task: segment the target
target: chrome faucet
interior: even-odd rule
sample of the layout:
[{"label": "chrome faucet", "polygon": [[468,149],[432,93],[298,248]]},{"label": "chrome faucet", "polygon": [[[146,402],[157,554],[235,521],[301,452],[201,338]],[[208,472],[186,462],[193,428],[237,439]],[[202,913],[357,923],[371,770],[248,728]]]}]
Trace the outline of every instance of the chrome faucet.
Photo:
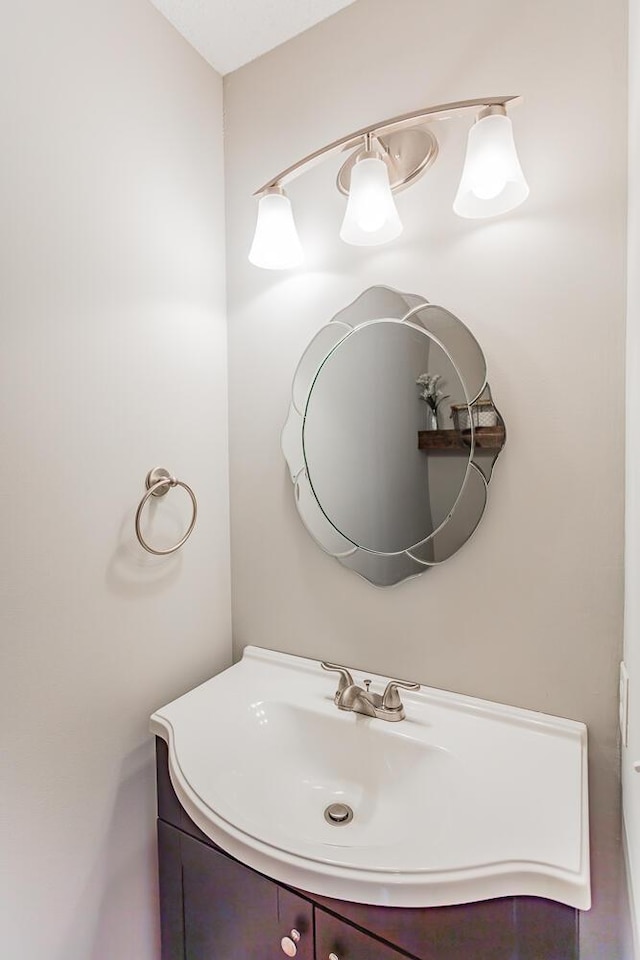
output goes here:
[{"label": "chrome faucet", "polygon": [[342,666],[322,661],[321,666],[325,670],[338,672],[340,676],[338,687],[334,696],[334,701],[339,709],[358,713],[368,716],[389,721],[398,721],[404,719],[405,713],[398,689],[420,690],[420,684],[399,680],[392,680],[388,682],[382,695],[370,691],[371,680],[367,679],[363,681],[363,688],[357,685],[348,669]]}]

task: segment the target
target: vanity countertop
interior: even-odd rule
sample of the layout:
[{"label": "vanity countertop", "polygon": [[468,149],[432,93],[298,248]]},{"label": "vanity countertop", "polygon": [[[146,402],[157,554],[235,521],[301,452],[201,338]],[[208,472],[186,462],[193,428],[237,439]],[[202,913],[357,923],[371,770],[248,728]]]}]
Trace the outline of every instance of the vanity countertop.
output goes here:
[{"label": "vanity countertop", "polygon": [[[586,726],[577,722],[426,687],[402,693],[407,717],[397,724],[337,709],[334,699],[337,677],[322,670],[318,661],[247,646],[241,661],[152,715],[150,729],[168,743],[170,781],[187,814],[213,842],[244,863],[281,882],[328,897],[387,906],[443,906],[512,895],[545,897],[583,910],[590,907]],[[354,819],[341,825],[328,822],[323,813],[331,803],[347,804]],[[371,689],[381,691],[388,678],[352,670],[357,679],[371,677]]]}]

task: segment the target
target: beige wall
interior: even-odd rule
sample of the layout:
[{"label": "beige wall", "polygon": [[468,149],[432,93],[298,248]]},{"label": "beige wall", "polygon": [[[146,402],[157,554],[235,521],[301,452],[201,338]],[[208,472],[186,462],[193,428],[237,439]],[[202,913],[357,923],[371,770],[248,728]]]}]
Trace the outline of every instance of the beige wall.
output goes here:
[{"label": "beige wall", "polygon": [[640,179],[637,172],[640,158],[640,3],[636,0],[629,0],[629,193],[628,216],[628,263],[633,266],[628,272],[627,350],[627,416],[626,447],[627,452],[626,495],[625,617],[624,658],[629,674],[629,736],[627,749],[622,749],[622,780],[625,834],[633,933],[635,938],[635,956],[640,958],[640,772],[633,767],[640,761],[640,609],[639,581],[640,577],[640,273],[635,266],[640,256]]},{"label": "beige wall", "polygon": [[[225,78],[233,609],[236,652],[249,643],[335,661],[585,721],[590,733],[594,908],[582,921],[583,958],[615,960],[619,953],[620,833],[616,705],[622,626],[625,179],[626,165],[626,4],[621,0],[443,2],[361,0],[335,17]],[[376,590],[317,549],[299,522],[279,442],[296,361],[319,326],[374,282],[421,294],[458,314],[477,336],[486,353],[494,396],[507,421],[509,441],[494,474],[486,517],[470,543],[442,568],[391,590]],[[454,120],[441,126],[441,157],[427,177],[397,200],[405,231],[399,242],[371,251],[347,247],[337,237],[344,203],[333,187],[334,164],[321,165],[289,189],[308,256],[307,269],[281,275],[255,269],[246,262],[256,210],[250,193],[278,170],[329,140],[371,121],[437,102],[513,92],[526,98],[512,117],[532,196],[524,208],[494,222],[468,223],[450,211],[462,160],[467,125]]]},{"label": "beige wall", "polygon": [[[223,178],[221,81],[146,0],[26,0],[13,5],[0,30],[0,210],[0,316],[0,486],[2,501],[0,736],[2,741],[0,955],[16,960],[158,960],[152,745],[146,724],[151,711],[228,663],[230,657]],[[133,517],[148,469],[162,463],[192,485],[200,501],[200,520],[191,540],[175,558],[151,558],[133,540]],[[175,534],[189,517],[177,491],[156,508],[157,538]]]}]

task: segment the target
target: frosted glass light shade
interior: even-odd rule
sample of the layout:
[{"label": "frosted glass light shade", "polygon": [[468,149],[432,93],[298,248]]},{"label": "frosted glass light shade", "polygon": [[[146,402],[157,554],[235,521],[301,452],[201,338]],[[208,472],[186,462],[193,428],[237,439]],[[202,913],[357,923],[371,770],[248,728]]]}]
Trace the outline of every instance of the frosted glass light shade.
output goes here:
[{"label": "frosted glass light shade", "polygon": [[480,218],[496,216],[507,212],[521,204],[528,196],[529,190],[518,159],[510,120],[507,115],[495,113],[478,120],[470,129],[463,173],[453,207],[455,213],[464,218]]},{"label": "frosted glass light shade", "polygon": [[252,245],[249,254],[249,261],[256,266],[267,269],[279,270],[292,268],[301,264],[304,259],[303,251],[294,221],[290,200],[280,188],[274,188],[273,192],[267,192],[259,199],[257,223]]},{"label": "frosted glass light shade", "polygon": [[400,235],[403,229],[390,188],[387,167],[380,157],[370,156],[358,161],[352,169],[348,201],[340,233],[341,239],[347,243],[357,245],[376,245],[385,243]]}]

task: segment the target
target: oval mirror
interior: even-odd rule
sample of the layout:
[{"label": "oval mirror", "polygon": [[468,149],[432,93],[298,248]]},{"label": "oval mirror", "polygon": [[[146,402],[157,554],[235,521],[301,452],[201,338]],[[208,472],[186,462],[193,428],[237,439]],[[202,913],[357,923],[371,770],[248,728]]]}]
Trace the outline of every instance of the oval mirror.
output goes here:
[{"label": "oval mirror", "polygon": [[383,286],[369,289],[318,333],[303,355],[294,378],[292,403],[281,441],[296,490],[296,504],[306,527],[322,548],[374,584],[387,586],[418,574],[454,553],[473,532],[483,513],[492,466],[505,441],[504,422],[492,402],[482,351],[468,329],[453,314],[414,295],[401,294]]}]

